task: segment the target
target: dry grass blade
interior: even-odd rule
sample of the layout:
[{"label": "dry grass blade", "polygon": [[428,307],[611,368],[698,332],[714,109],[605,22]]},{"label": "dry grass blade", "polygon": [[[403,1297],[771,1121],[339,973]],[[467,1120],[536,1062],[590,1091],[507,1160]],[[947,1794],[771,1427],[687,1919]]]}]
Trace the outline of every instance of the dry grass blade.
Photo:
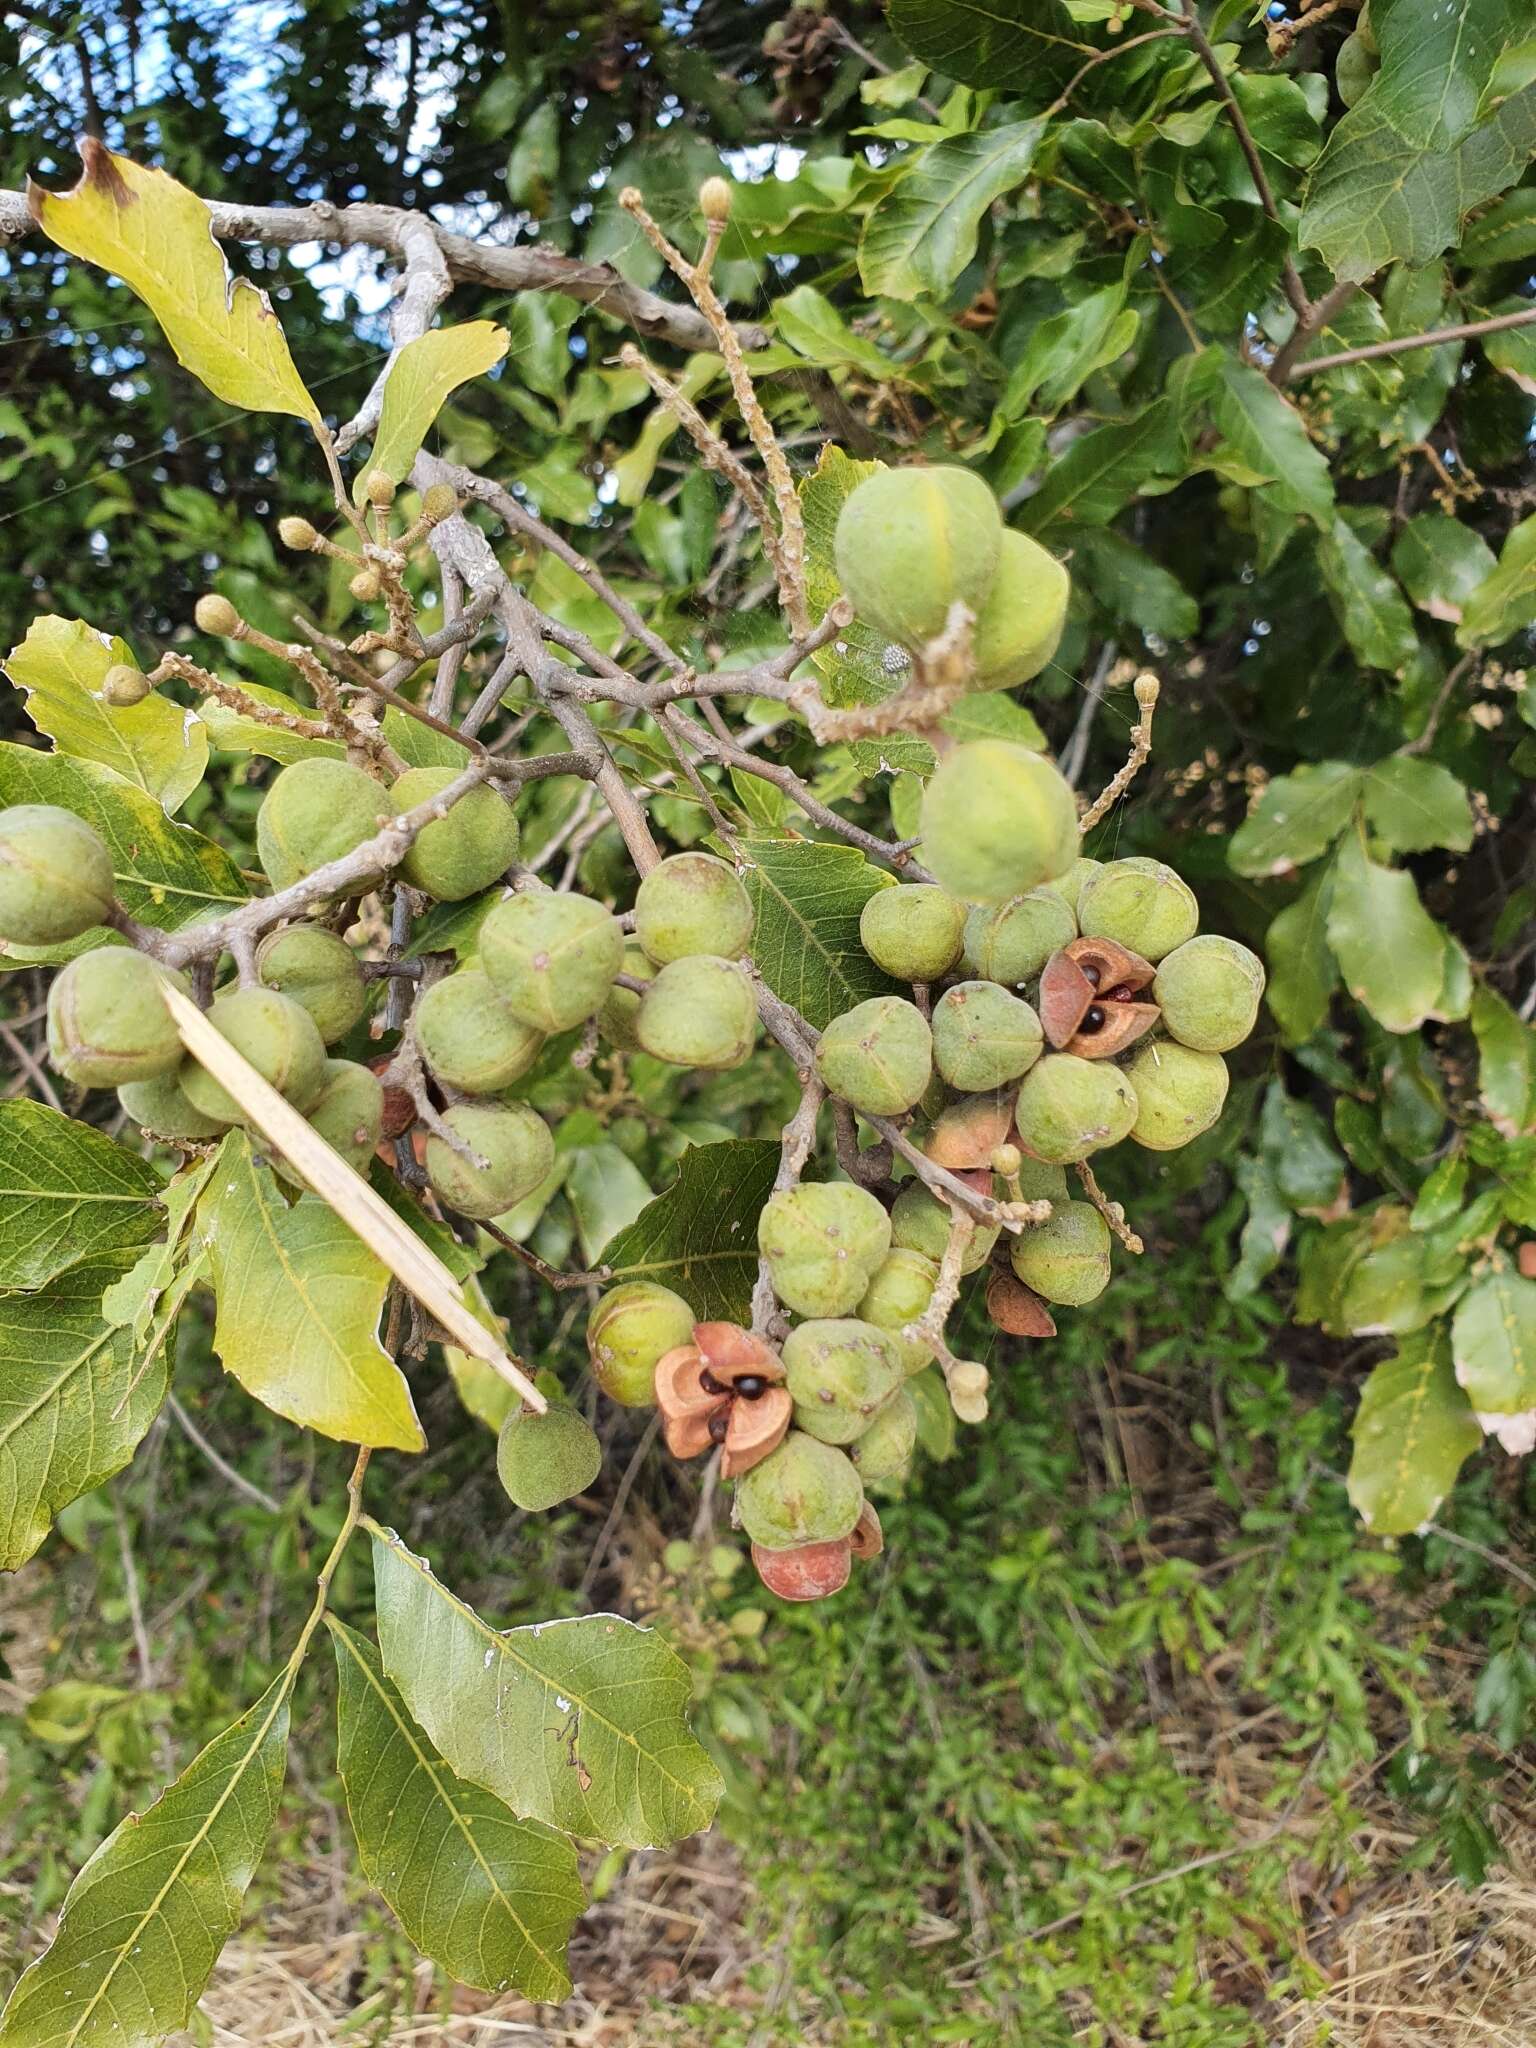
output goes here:
[{"label": "dry grass blade", "polygon": [[309,1186],[340,1216],[463,1350],[489,1364],[535,1412],[544,1413],[547,1402],[468,1305],[456,1279],[429,1248],[210,1023],[191,999],[167,984],[164,996],[187,1050],[234,1096],[253,1125],[302,1173]]}]

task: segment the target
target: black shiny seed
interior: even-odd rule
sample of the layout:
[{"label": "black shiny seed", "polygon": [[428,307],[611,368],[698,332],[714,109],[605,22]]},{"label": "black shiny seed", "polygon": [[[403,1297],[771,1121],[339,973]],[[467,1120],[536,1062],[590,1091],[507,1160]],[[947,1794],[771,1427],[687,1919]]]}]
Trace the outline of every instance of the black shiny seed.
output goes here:
[{"label": "black shiny seed", "polygon": [[1085,1015],[1079,1028],[1083,1031],[1091,1033],[1101,1030],[1105,1022],[1105,1013],[1101,1007],[1094,1005],[1089,1008]]},{"label": "black shiny seed", "polygon": [[700,1375],[700,1385],[704,1391],[713,1394],[724,1394],[730,1390],[707,1369],[703,1369]]},{"label": "black shiny seed", "polygon": [[1089,963],[1081,963],[1083,973],[1092,988],[1098,989],[1101,977],[1099,967]]},{"label": "black shiny seed", "polygon": [[737,1395],[750,1400],[758,1399],[767,1389],[768,1381],[761,1376],[752,1374],[738,1376],[734,1384],[734,1390]]}]

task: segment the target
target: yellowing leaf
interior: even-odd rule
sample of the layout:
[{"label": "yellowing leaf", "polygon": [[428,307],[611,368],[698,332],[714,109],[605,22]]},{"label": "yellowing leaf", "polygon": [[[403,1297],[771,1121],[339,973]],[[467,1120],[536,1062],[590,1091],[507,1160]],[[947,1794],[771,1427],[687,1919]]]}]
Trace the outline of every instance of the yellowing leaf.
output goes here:
[{"label": "yellowing leaf", "polygon": [[285,336],[266,295],[245,279],[233,279],[213,237],[209,212],[202,200],[167,174],[113,154],[92,137],[79,142],[84,172],[72,190],[58,195],[28,182],[28,205],[40,228],[61,248],[118,275],[150,307],[180,361],[220,399],[248,410],[287,413],[319,426],[320,413],[293,364]]},{"label": "yellowing leaf", "polygon": [[484,320],[429,331],[403,347],[392,362],[386,378],[380,421],[371,458],[354,483],[354,497],[361,503],[368,473],[381,469],[397,484],[405,480],[423,440],[449,395],[460,385],[490,370],[505,357],[509,343],[508,330]]},{"label": "yellowing leaf", "polygon": [[1434,1515],[1465,1459],[1479,1447],[1482,1435],[1455,1376],[1444,1339],[1420,1333],[1406,1339],[1395,1354],[1376,1366],[1364,1386],[1352,1430],[1354,1448],[1348,1478],[1349,1499],[1372,1532],[1388,1535],[1410,1534]]}]

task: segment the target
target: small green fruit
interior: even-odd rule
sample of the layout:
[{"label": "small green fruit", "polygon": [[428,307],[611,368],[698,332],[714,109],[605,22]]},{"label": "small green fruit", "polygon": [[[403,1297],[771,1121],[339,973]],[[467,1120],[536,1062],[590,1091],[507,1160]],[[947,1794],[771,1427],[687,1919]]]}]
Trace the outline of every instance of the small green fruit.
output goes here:
[{"label": "small green fruit", "polygon": [[[638,1050],[635,1024],[641,999],[636,991],[613,985],[597,1014],[598,1029],[610,1045],[621,1052]],[[630,941],[625,945],[620,972],[646,982],[654,976],[654,965],[637,942]]]},{"label": "small green fruit", "polygon": [[1196,1050],[1170,1039],[1158,1038],[1140,1047],[1126,1070],[1126,1079],[1134,1090],[1139,1107],[1129,1135],[1145,1148],[1165,1152],[1183,1147],[1211,1127],[1219,1117],[1227,1095],[1229,1078],[1226,1063],[1218,1053]]},{"label": "small green fruit", "polygon": [[546,891],[531,891],[506,898],[494,907],[480,927],[480,960],[501,998],[521,1021],[549,1035],[583,1023],[601,1007],[624,960],[624,937],[616,918],[601,904],[584,896]]},{"label": "small green fruit", "polygon": [[994,579],[975,620],[972,645],[975,664],[974,688],[985,690],[1014,687],[1036,677],[1057,651],[1065,625],[1070,587],[1069,574],[1059,561],[1030,537],[1009,528],[1003,534]]},{"label": "small green fruit", "polygon": [[526,1512],[544,1512],[585,1491],[599,1475],[602,1459],[600,1443],[585,1419],[569,1406],[552,1403],[542,1416],[517,1406],[510,1411],[499,1435],[497,1455],[498,1478],[513,1505]]},{"label": "small green fruit", "polygon": [[709,1070],[727,1070],[741,1065],[750,1056],[756,1039],[758,1017],[755,992],[749,976],[736,960],[699,954],[678,959],[661,968],[642,997],[635,1021],[635,1035],[642,1050],[672,1065]]},{"label": "small green fruit", "polygon": [[966,920],[964,936],[964,956],[967,969],[976,977],[1015,987],[1037,976],[1050,956],[1078,935],[1075,916],[1057,884],[1039,887],[998,906],[973,908]]},{"label": "small green fruit", "polygon": [[842,507],[833,541],[838,582],[862,619],[891,640],[916,651],[944,630],[951,605],[958,600],[978,614],[994,577],[1003,535],[1001,515],[992,492],[978,476],[953,466],[880,470],[858,485]]},{"label": "small green fruit", "polygon": [[[943,1258],[950,1236],[951,1214],[946,1204],[933,1195],[922,1182],[914,1180],[901,1189],[891,1209],[892,1242],[895,1247],[916,1251],[937,1264]],[[976,1222],[962,1257],[961,1272],[965,1276],[979,1269],[987,1260],[1000,1234],[1000,1225],[984,1226]]]},{"label": "small green fruit", "polygon": [[1049,1303],[1070,1306],[1085,1305],[1104,1291],[1110,1276],[1110,1233],[1098,1209],[1086,1202],[1060,1202],[1047,1222],[1024,1230],[1011,1244],[1011,1265],[1018,1279]]},{"label": "small green fruit", "polygon": [[174,1144],[208,1142],[220,1136],[227,1127],[222,1121],[205,1116],[192,1105],[181,1085],[178,1067],[147,1080],[125,1083],[118,1088],[118,1101],[127,1115],[145,1132]]},{"label": "small green fruit", "polygon": [[795,1404],[794,1424],[812,1437],[829,1444],[849,1444],[863,1434],[882,1405],[900,1386],[903,1375],[886,1332],[854,1319],[814,1319],[799,1324],[785,1341],[782,1353],[788,1390]]},{"label": "small green fruit", "polygon": [[49,946],[66,942],[103,923],[114,902],[115,886],[111,855],[97,832],[74,812],[53,805],[23,804],[0,811],[0,940],[23,946]]},{"label": "small green fruit", "polygon": [[444,1137],[434,1131],[427,1140],[425,1163],[430,1183],[450,1208],[475,1220],[491,1220],[512,1208],[542,1183],[554,1164],[554,1141],[543,1119],[526,1104],[463,1103],[449,1108],[442,1122],[486,1163],[479,1165],[456,1150]]},{"label": "small green fruit", "polygon": [[364,1174],[381,1140],[384,1109],[384,1088],[378,1076],[360,1063],[343,1059],[330,1059],[326,1062],[320,1095],[307,1115],[312,1128],[358,1172]]},{"label": "small green fruit", "polygon": [[1040,1019],[1031,1005],[990,980],[962,981],[946,991],[934,1008],[932,1023],[933,1056],[939,1072],[953,1086],[970,1093],[994,1089],[1026,1073],[1040,1057],[1044,1042]]},{"label": "small green fruit", "polygon": [[445,1086],[475,1095],[498,1093],[520,1079],[533,1065],[545,1040],[541,1032],[521,1021],[501,998],[488,975],[480,968],[468,965],[434,984],[418,1001],[414,1017],[417,1042],[430,1070]]},{"label": "small green fruit", "polygon": [[1053,1165],[1029,1156],[1023,1156],[1017,1176],[1019,1201],[1064,1202],[1068,1197],[1068,1184],[1065,1168],[1060,1165]]},{"label": "small green fruit", "polygon": [[792,1429],[778,1448],[746,1474],[737,1486],[736,1500],[741,1523],[752,1542],[774,1550],[814,1543],[831,1542],[850,1534],[863,1506],[863,1489],[857,1473],[841,1449]]},{"label": "small green fruit", "polygon": [[1196,1050],[1220,1054],[1238,1046],[1252,1033],[1265,984],[1265,969],[1255,954],[1237,942],[1217,935],[1203,935],[1189,940],[1163,958],[1151,989],[1161,1008],[1163,1025],[1179,1043]]},{"label": "small green fruit", "polygon": [[100,686],[101,699],[112,709],[128,709],[144,701],[154,688],[145,672],[130,664],[117,663],[108,668]]},{"label": "small green fruit", "polygon": [[[497,788],[483,784],[460,797],[445,816],[423,827],[400,865],[405,880],[437,901],[461,901],[493,885],[516,858],[520,837],[517,815]],[[388,798],[397,816],[438,795],[459,777],[460,769],[444,766],[408,769],[391,787]]]},{"label": "small green fruit", "polygon": [[923,1094],[931,1079],[933,1047],[929,1024],[915,1005],[897,996],[871,998],[829,1022],[822,1034],[814,1056],[819,1076],[828,1089],[864,1114],[890,1116],[911,1108]]},{"label": "small green fruit", "polygon": [[859,1318],[886,1332],[904,1372],[910,1376],[928,1364],[933,1353],[919,1340],[905,1338],[900,1334],[904,1327],[920,1318],[929,1305],[938,1276],[938,1263],[913,1250],[898,1249],[891,1251],[875,1273],[857,1308]]},{"label": "small green fruit", "polygon": [[901,1386],[881,1407],[864,1431],[849,1448],[848,1454],[865,1486],[898,1484],[905,1478],[910,1467],[916,1440],[918,1416],[916,1404],[905,1386]]},{"label": "small green fruit", "polygon": [[309,758],[291,764],[277,775],[256,816],[257,856],[275,891],[290,887],[374,837],[389,812],[389,799],[383,787],[364,771],[339,758]]},{"label": "small green fruit", "polygon": [[1075,797],[1059,771],[1046,758],[1012,742],[980,740],[957,745],[942,759],[926,787],[921,812],[922,857],[945,888],[970,904],[996,904],[1027,892],[1065,872],[1078,856],[1079,837]]},{"label": "small green fruit", "polygon": [[684,1298],[655,1282],[629,1282],[602,1295],[592,1309],[587,1326],[587,1341],[593,1372],[604,1393],[624,1406],[647,1406],[655,1404],[654,1371],[658,1360],[671,1350],[691,1343],[696,1316]]},{"label": "small green fruit", "polygon": [[1082,935],[1115,940],[1155,964],[1192,937],[1198,926],[1198,905],[1193,893],[1171,867],[1149,858],[1131,857],[1105,864],[1082,885],[1078,901],[1078,920]]},{"label": "small green fruit", "polygon": [[350,946],[336,933],[314,924],[296,924],[268,934],[258,946],[254,960],[261,984],[291,997],[309,1012],[327,1046],[338,1042],[359,1022],[367,1003],[367,991],[360,965]]},{"label": "small green fruit", "polygon": [[[309,1012],[291,997],[267,988],[236,989],[216,998],[208,1012],[209,1021],[289,1103],[305,1115],[312,1109],[322,1089],[327,1062],[324,1044]],[[197,1110],[231,1125],[244,1116],[237,1100],[205,1069],[189,1058],[182,1076],[182,1087]]]},{"label": "small green fruit", "polygon": [[1017,1130],[1024,1146],[1038,1159],[1058,1166],[1079,1161],[1127,1136],[1137,1116],[1137,1098],[1124,1074],[1109,1061],[1087,1061],[1070,1054],[1046,1054],[1026,1076],[1020,1089],[1016,1111]]},{"label": "small green fruit", "polygon": [[1065,899],[1075,918],[1082,888],[1091,877],[1099,872],[1104,863],[1087,857],[1079,857],[1052,885]]},{"label": "small green fruit", "polygon": [[759,1217],[758,1240],[778,1301],[798,1315],[820,1318],[842,1317],[853,1311],[890,1248],[891,1220],[881,1203],[866,1190],[847,1182],[803,1183],[771,1195]]},{"label": "small green fruit", "polygon": [[736,960],[749,951],[755,917],[747,891],[733,869],[724,861],[703,852],[686,852],[664,860],[641,880],[635,899],[635,934],[649,959],[662,966],[687,957],[707,955]]},{"label": "small green fruit", "polygon": [[935,981],[951,970],[960,954],[966,918],[965,906],[934,884],[908,884],[878,889],[866,902],[860,916],[860,939],[865,951],[885,972],[899,979],[914,983]]},{"label": "small green fruit", "polygon": [[47,1037],[49,1057],[56,1070],[76,1085],[99,1088],[152,1079],[176,1071],[183,1058],[183,1045],[161,992],[168,981],[186,992],[186,979],[128,947],[106,946],[82,954],[65,966],[52,982],[48,1000]]}]

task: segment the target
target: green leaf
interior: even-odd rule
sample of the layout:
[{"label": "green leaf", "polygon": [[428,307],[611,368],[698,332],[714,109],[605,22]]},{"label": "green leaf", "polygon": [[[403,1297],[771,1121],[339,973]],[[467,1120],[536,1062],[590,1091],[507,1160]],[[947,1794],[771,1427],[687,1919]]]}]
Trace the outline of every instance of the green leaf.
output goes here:
[{"label": "green leaf", "polygon": [[888,883],[857,848],[823,842],[780,838],[753,833],[739,841],[747,864],[741,872],[755,915],[751,954],[772,992],[795,1007],[818,1030],[863,999],[896,991],[897,986],[864,952],[859,936],[860,915],[867,900]]},{"label": "green leaf", "polygon": [[572,1843],[535,1822],[519,1819],[483,1788],[456,1777],[409,1715],[372,1646],[328,1613],[338,1669],[338,1765],[362,1867],[418,1949],[459,1981],[493,1993],[515,1988],[532,2001],[559,2002],[571,1989],[565,1954],[572,1924],[585,1904]]},{"label": "green leaf", "polygon": [[1390,1032],[1414,1031],[1436,1011],[1445,972],[1444,934],[1424,910],[1412,875],[1370,861],[1358,832],[1345,838],[1334,866],[1332,896],[1327,923],[1327,936],[1350,994]]},{"label": "green leaf", "polygon": [[681,1158],[676,1179],[606,1250],[614,1283],[645,1278],[669,1286],[689,1301],[700,1320],[740,1320],[748,1314],[758,1266],[756,1223],[778,1168],[779,1147],[770,1141],[733,1141],[691,1146]]},{"label": "green leaf", "polygon": [[1463,852],[1473,844],[1474,819],[1464,785],[1442,765],[1414,756],[1398,754],[1386,757],[1362,772],[1363,810],[1372,832],[1396,853],[1409,853],[1439,847]]},{"label": "green leaf", "polygon": [[1260,1156],[1272,1174],[1276,1192],[1290,1210],[1303,1215],[1323,1215],[1334,1209],[1347,1186],[1347,1167],[1319,1111],[1311,1103],[1290,1094],[1278,1080],[1266,1088],[1260,1123]]},{"label": "green leaf", "polygon": [[1309,438],[1300,414],[1256,368],[1212,348],[1202,359],[1202,376],[1195,388],[1208,387],[1212,416],[1224,440],[1256,476],[1269,480],[1266,496],[1278,508],[1330,523],[1333,509],[1333,483],[1326,458]]},{"label": "green leaf", "polygon": [[59,1511],[125,1467],[161,1405],[168,1382],[164,1342],[140,1350],[129,1329],[107,1323],[101,1296],[132,1264],[131,1250],[74,1264],[39,1292],[0,1294],[0,1533],[0,1570],[14,1571],[38,1550]]},{"label": "green leaf", "polygon": [[212,234],[209,212],[202,200],[161,170],[144,168],[87,137],[80,142],[83,176],[69,192],[55,195],[29,183],[28,200],[40,228],[59,247],[118,276],[150,307],[179,360],[219,398],[245,410],[289,413],[318,426],[321,414],[294,367],[283,332],[266,295],[244,278],[233,279]]},{"label": "green leaf", "polygon": [[1311,1038],[1324,1025],[1333,993],[1338,985],[1338,969],[1327,940],[1327,920],[1332,884],[1331,873],[1326,868],[1316,871],[1297,901],[1283,909],[1271,922],[1264,942],[1269,971],[1265,998],[1287,1044],[1298,1045]]},{"label": "green leaf", "polygon": [[1257,878],[1287,874],[1322,855],[1346,827],[1361,793],[1361,771],[1346,763],[1327,761],[1302,766],[1269,782],[1255,807],[1234,834],[1229,849],[1229,863],[1237,874]]},{"label": "green leaf", "polygon": [[1471,997],[1470,1020],[1479,1053],[1478,1096],[1493,1126],[1506,1138],[1522,1136],[1530,1127],[1536,1092],[1536,1034],[1517,1014],[1512,1007],[1485,984],[1479,984]]},{"label": "green leaf", "polygon": [[998,410],[1009,420],[1021,418],[1034,400],[1039,411],[1052,415],[1072,398],[1091,371],[1116,360],[1133,344],[1140,325],[1139,314],[1126,308],[1126,286],[1122,280],[1092,292],[1035,327],[1011,373]]},{"label": "green leaf", "polygon": [[239,1923],[243,1902],[271,1830],[286,1770],[292,1670],[285,1670],[239,1720],[211,1741],[144,1815],[129,1814],[81,1868],[65,1900],[59,1928],[49,1949],[22,1975],[0,2020],[0,2048],[152,2048],[190,2021],[224,1943]]},{"label": "green leaf", "polygon": [[1346,518],[1339,516],[1317,538],[1318,561],[1348,643],[1362,664],[1400,677],[1419,657],[1420,646],[1411,611],[1392,575],[1378,562]]},{"label": "green leaf", "polygon": [[1536,188],[1521,188],[1491,208],[1467,228],[1458,252],[1458,260],[1470,267],[1491,268],[1536,257]]},{"label": "green leaf", "polygon": [[607,1613],[498,1631],[452,1595],[392,1532],[373,1529],[379,1640],[384,1665],[410,1710],[454,1772],[501,1799],[513,1812],[586,1839],[627,1846],[661,1846],[708,1826],[722,1789],[715,1766],[688,1729],[691,1674],[660,1636]]},{"label": "green leaf", "polygon": [[163,1220],[155,1199],[163,1186],[161,1176],[149,1163],[95,1129],[38,1102],[22,1099],[0,1102],[0,1288],[42,1288],[70,1265],[117,1249],[142,1247],[155,1237]]},{"label": "green leaf", "polygon": [[574,1149],[563,1186],[576,1222],[584,1262],[590,1267],[597,1265],[614,1237],[640,1216],[653,1199],[653,1191],[636,1165],[616,1144],[606,1142]]},{"label": "green leaf", "polygon": [[[815,470],[801,481],[800,494],[806,537],[807,600],[813,617],[821,617],[841,595],[834,550],[836,525],[843,505],[857,485],[885,465],[851,458],[831,441],[822,447]],[[885,666],[889,642],[865,622],[856,617],[838,637],[818,650],[812,659],[822,679],[822,695],[829,705],[840,708],[885,698],[897,686],[899,675]]]},{"label": "green leaf", "polygon": [[1508,532],[1497,565],[1464,599],[1462,618],[1456,637],[1461,647],[1472,648],[1499,643],[1536,621],[1536,515],[1531,515]]},{"label": "green leaf", "polygon": [[1045,105],[1058,93],[1092,50],[1078,38],[1076,21],[1061,0],[890,0],[885,23],[902,44],[932,69],[957,82]]},{"label": "green leaf", "polygon": [[1434,1516],[1466,1458],[1479,1448],[1482,1434],[1454,1372],[1445,1340],[1426,1331],[1410,1336],[1392,1356],[1375,1366],[1365,1384],[1352,1426],[1353,1451],[1348,1476],[1348,1497],[1369,1530],[1380,1535],[1409,1535]]},{"label": "green leaf", "polygon": [[1436,619],[1459,624],[1467,598],[1495,569],[1495,557],[1482,536],[1453,516],[1438,511],[1419,514],[1405,525],[1393,546],[1392,561],[1394,570],[1413,602]]},{"label": "green leaf", "polygon": [[1479,1414],[1514,1414],[1536,1409],[1536,1283],[1507,1268],[1478,1280],[1459,1301],[1452,1321],[1452,1349],[1457,1379]]},{"label": "green leaf", "polygon": [[799,286],[774,305],[774,322],[781,339],[811,361],[824,368],[854,367],[878,381],[886,381],[899,374],[898,367],[875,343],[849,326],[835,306],[820,292],[809,284]]},{"label": "green leaf", "polygon": [[100,697],[101,682],[113,664],[136,665],[134,654],[124,641],[102,634],[84,622],[49,614],[34,619],[21,643],[12,650],[5,665],[12,680],[27,693],[27,713],[38,730],[53,739],[60,754],[103,765],[174,812],[202,779],[209,751],[208,732],[200,719],[155,690],[138,704],[122,709],[110,709]]},{"label": "green leaf", "polygon": [[389,1276],[386,1268],[329,1206],[312,1193],[289,1205],[269,1168],[257,1164],[245,1134],[234,1131],[224,1140],[218,1168],[199,1205],[200,1225],[208,1251],[218,1301],[214,1345],[223,1366],[265,1406],[297,1423],[343,1442],[418,1451],[426,1446],[405,1379],[377,1338]]},{"label": "green leaf", "polygon": [[454,326],[432,329],[404,345],[389,365],[377,431],[370,457],[354,479],[353,498],[360,505],[365,498],[368,474],[380,469],[397,485],[405,481],[425,437],[453,390],[490,370],[505,358],[510,338],[506,329],[484,319]]},{"label": "green leaf", "polygon": [[1110,614],[1144,631],[1170,640],[1187,639],[1199,630],[1200,607],[1174,574],[1129,540],[1112,529],[1086,528],[1073,531],[1069,540],[1092,595]]},{"label": "green leaf", "polygon": [[1025,180],[1046,125],[1042,119],[947,138],[929,147],[874,206],[866,221],[859,248],[860,275],[865,291],[909,301],[926,294],[943,295],[976,253],[980,223],[989,206]]},{"label": "green leaf", "polygon": [[1016,522],[1035,534],[1059,521],[1102,526],[1115,517],[1146,483],[1179,467],[1182,459],[1177,417],[1172,403],[1164,397],[1126,419],[1109,422],[1075,439],[1062,457],[1049,466],[1039,490],[1019,507]]},{"label": "green leaf", "polygon": [[1440,1161],[1427,1176],[1419,1189],[1410,1218],[1411,1227],[1417,1231],[1432,1231],[1459,1215],[1464,1201],[1468,1176],[1468,1162],[1464,1154],[1453,1152]]},{"label": "green leaf", "polygon": [[1225,1279],[1223,1291],[1230,1300],[1247,1300],[1255,1296],[1286,1253],[1292,1230],[1292,1213],[1279,1191],[1273,1174],[1265,1161],[1245,1154],[1233,1162],[1233,1175],[1248,1205],[1239,1239],[1237,1261]]}]

